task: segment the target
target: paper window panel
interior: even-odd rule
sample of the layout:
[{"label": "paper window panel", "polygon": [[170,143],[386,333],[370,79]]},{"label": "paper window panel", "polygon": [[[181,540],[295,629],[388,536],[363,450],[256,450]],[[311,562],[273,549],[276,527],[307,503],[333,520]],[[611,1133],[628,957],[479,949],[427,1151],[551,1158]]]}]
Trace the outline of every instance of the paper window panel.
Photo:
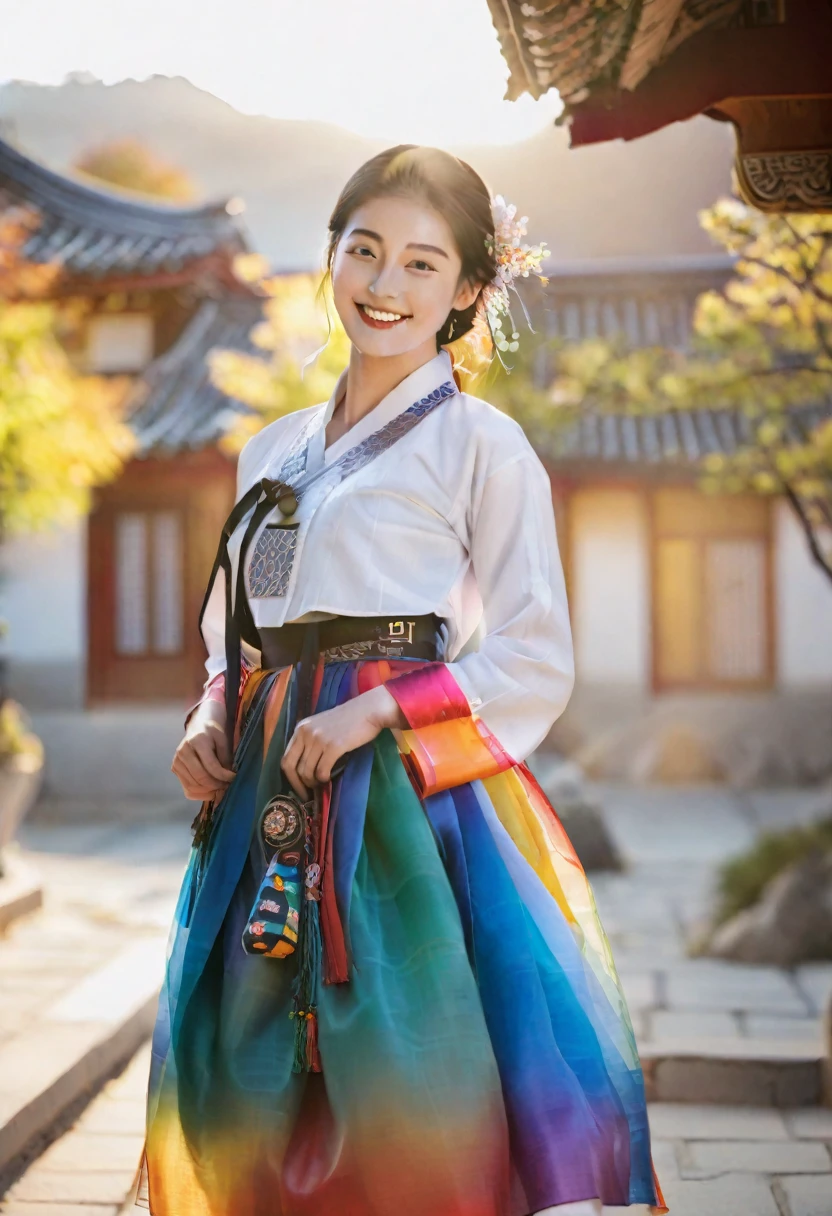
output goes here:
[{"label": "paper window panel", "polygon": [[131,373],[142,371],[152,360],[154,352],[154,324],[152,315],[140,313],[103,313],[90,318],[87,328],[87,341],[86,362],[88,372],[104,374]]},{"label": "paper window panel", "polygon": [[183,552],[181,518],[177,512],[158,512],[153,517],[153,640],[155,653],[172,654],[179,653],[183,646]]},{"label": "paper window panel", "polygon": [[711,540],[707,545],[706,574],[708,617],[706,636],[709,675],[716,680],[731,682],[759,681],[765,676],[767,655],[765,551],[762,543],[755,539]]},{"label": "paper window panel", "polygon": [[147,653],[149,638],[147,603],[148,577],[148,539],[147,516],[137,513],[124,513],[116,517],[115,540],[115,644],[117,654],[138,655]]}]

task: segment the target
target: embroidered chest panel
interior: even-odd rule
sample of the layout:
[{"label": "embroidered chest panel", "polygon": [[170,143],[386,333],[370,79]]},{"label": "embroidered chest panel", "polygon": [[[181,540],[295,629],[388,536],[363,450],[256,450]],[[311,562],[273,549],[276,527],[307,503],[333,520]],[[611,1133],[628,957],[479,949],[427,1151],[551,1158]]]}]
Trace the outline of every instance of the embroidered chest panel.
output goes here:
[{"label": "embroidered chest panel", "polygon": [[[297,524],[291,525],[266,525],[256,543],[249,565],[249,593],[252,598],[285,597],[288,589],[297,541]],[[279,470],[277,480],[291,484],[299,479],[306,471],[310,439],[318,418],[311,420],[300,432],[291,446]]]},{"label": "embroidered chest panel", "polygon": [[[297,546],[298,524],[284,525],[267,525],[258,539],[249,566],[249,590],[252,598],[285,597],[288,591]],[[423,418],[439,405],[457,392],[454,382],[446,382],[349,450],[323,474],[338,481],[364,467],[410,431]],[[303,429],[293,444],[280,469],[278,480],[291,484],[302,494],[307,466],[310,436],[319,419],[315,418]]]},{"label": "embroidered chest panel", "polygon": [[297,526],[271,526],[267,525],[260,535],[252,555],[249,567],[249,583],[251,596],[260,598],[268,596],[284,597],[287,593],[297,541]]}]

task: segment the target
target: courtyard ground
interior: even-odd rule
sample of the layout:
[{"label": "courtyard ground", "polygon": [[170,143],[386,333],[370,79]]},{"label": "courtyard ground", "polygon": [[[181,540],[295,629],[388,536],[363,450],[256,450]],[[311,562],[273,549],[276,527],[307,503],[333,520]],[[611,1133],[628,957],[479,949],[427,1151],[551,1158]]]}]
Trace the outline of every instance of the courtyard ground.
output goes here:
[{"label": "courtyard ground", "polygon": [[[784,1064],[818,1057],[822,1007],[832,988],[832,966],[816,965],[790,973],[771,968],[749,968],[685,958],[684,938],[706,915],[716,863],[748,845],[763,828],[805,820],[813,804],[809,791],[737,793],[707,788],[677,790],[605,786],[594,788],[628,867],[623,874],[596,874],[592,883],[622,978],[645,1061],[691,1059],[695,1065],[666,1082],[686,1100],[650,1102],[656,1167],[674,1216],[832,1216],[832,1110],[760,1103],[760,1076],[744,1069],[743,1060]],[[162,969],[167,931],[189,844],[189,808],[168,820],[156,810],[144,821],[73,825],[35,819],[21,833],[20,857],[41,872],[45,890],[44,909],[16,923],[0,941],[0,1161],[6,1161],[4,1216],[111,1216],[125,1208],[141,1149],[148,1051],[146,1041],[153,996]],[[29,1157],[14,1157],[15,1136],[23,1140],[51,1101],[64,1110],[64,1133],[51,1141],[28,1137]],[[697,1101],[696,1083],[709,1059],[729,1061],[739,1069],[704,1082],[706,1095],[730,1084],[714,1101]],[[104,1072],[120,1073],[100,1088]]]}]

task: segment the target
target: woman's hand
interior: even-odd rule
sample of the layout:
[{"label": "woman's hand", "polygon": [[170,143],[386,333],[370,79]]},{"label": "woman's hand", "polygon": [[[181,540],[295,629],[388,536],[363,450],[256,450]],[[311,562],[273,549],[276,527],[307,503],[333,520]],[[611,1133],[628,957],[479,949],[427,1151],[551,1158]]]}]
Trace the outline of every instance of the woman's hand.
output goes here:
[{"label": "woman's hand", "polygon": [[235,775],[230,766],[231,761],[225,729],[225,706],[217,700],[203,701],[189,720],[184,738],[177,748],[171,768],[172,772],[178,777],[187,799],[203,801],[221,796]]},{"label": "woman's hand", "polygon": [[333,767],[341,756],[373,740],[385,728],[404,727],[406,723],[397,702],[384,686],[378,686],[341,705],[304,719],[298,723],[284,754],[281,764],[283,771],[296,793],[304,800],[308,798],[313,787],[330,781]]}]

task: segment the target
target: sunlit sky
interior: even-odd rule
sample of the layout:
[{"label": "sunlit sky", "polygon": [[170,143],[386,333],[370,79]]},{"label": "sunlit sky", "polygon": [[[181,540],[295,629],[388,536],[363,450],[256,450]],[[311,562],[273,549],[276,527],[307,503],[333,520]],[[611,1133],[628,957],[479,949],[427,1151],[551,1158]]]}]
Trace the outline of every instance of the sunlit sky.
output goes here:
[{"label": "sunlit sky", "polygon": [[536,102],[526,95],[517,102],[503,101],[507,72],[484,0],[73,0],[0,0],[3,33],[0,51],[0,80],[18,79],[57,85],[71,72],[88,72],[109,84],[130,77],[141,80],[152,74],[181,75],[246,113],[331,122],[372,138],[434,143],[509,142],[528,136],[552,122],[561,107],[555,92]]}]

